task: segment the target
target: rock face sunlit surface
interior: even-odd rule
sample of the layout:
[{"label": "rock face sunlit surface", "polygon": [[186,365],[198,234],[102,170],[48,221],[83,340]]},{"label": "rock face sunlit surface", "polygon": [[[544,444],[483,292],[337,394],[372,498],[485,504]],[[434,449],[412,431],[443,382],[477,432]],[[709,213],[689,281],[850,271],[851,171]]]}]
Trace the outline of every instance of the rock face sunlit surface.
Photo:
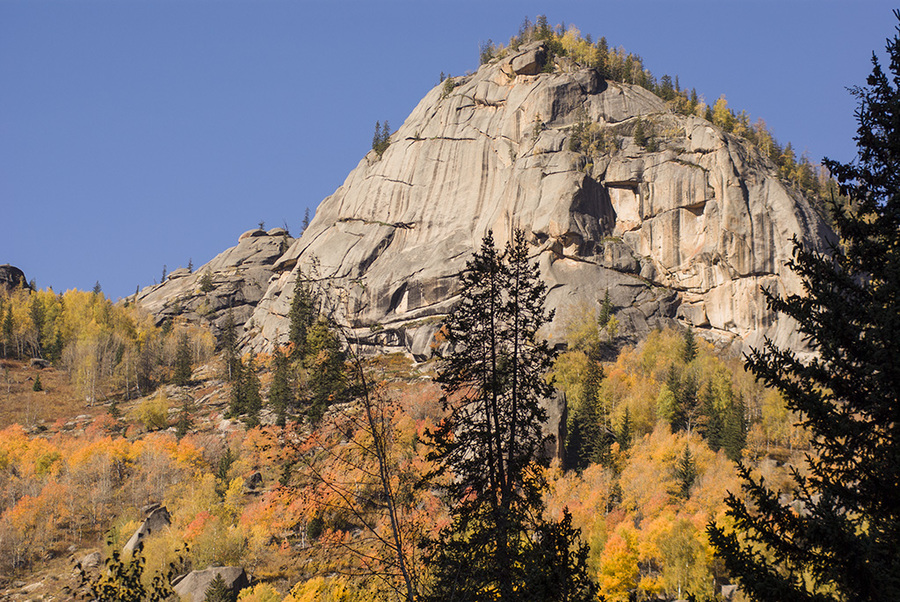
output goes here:
[{"label": "rock face sunlit surface", "polygon": [[[317,277],[333,295],[339,313],[375,345],[404,348],[427,356],[438,321],[455,300],[456,277],[488,229],[502,246],[516,227],[525,230],[550,291],[549,301],[558,314],[548,336],[558,339],[567,309],[581,303],[596,304],[608,288],[624,333],[636,337],[675,320],[704,329],[711,338],[757,345],[765,335],[786,346],[799,348],[792,326],[768,312],[762,290],[799,293],[799,281],[786,267],[794,237],[820,250],[832,234],[809,204],[780,181],[774,165],[747,142],[724,132],[702,118],[674,114],[661,99],[640,87],[603,80],[596,71],[566,61],[552,73],[535,73],[542,49],[533,46],[430,91],[391,138],[391,144],[381,157],[370,151],[336,191],[322,202],[308,228],[274,264],[266,291],[256,305],[243,340],[260,349],[287,337],[290,295],[298,272]],[[571,142],[577,127],[591,123],[603,142],[592,153]],[[653,152],[634,143],[638,120],[656,143]]]}]

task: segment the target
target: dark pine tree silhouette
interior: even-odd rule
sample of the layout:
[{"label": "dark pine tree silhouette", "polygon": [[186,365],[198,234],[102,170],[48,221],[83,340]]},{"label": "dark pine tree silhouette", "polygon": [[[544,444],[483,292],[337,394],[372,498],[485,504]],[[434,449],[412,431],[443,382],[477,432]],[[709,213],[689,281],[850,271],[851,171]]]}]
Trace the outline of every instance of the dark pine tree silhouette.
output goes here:
[{"label": "dark pine tree silhouette", "polygon": [[548,463],[543,451],[548,441],[541,428],[547,414],[538,402],[554,393],[545,376],[555,355],[546,343],[536,339],[537,330],[553,316],[544,311],[546,288],[535,265],[530,264],[523,232],[516,231],[504,254],[497,251],[490,232],[461,276],[461,302],[452,310],[444,327],[452,351],[445,357],[438,376],[444,391],[443,403],[450,415],[431,436],[432,451],[429,456],[449,478],[444,485],[451,507],[452,525],[432,544],[429,564],[433,577],[429,600],[586,600],[595,597],[592,583],[582,578],[586,573],[586,546],[578,543],[578,533],[569,522],[548,523],[542,518],[544,485],[539,467]]},{"label": "dark pine tree silhouette", "polygon": [[831,209],[840,242],[833,244],[829,254],[818,253],[796,240],[791,268],[801,277],[806,294],[768,300],[773,308],[793,318],[818,355],[807,361],[771,343],[751,354],[747,365],[757,376],[783,393],[788,408],[799,413],[811,436],[812,453],[808,457],[808,474],[795,473],[794,505],[787,505],[761,478],[754,478],[746,467],[741,467],[744,494],[726,499],[735,530],[712,524],[708,530],[712,545],[745,592],[754,600],[842,600],[867,601],[900,599],[900,360],[900,151],[900,38],[897,33],[887,42],[891,73],[885,74],[873,54],[873,69],[865,87],[852,90],[858,101],[857,160],[845,165],[826,159],[825,164],[840,184],[840,192],[850,198],[852,210],[833,202]]}]

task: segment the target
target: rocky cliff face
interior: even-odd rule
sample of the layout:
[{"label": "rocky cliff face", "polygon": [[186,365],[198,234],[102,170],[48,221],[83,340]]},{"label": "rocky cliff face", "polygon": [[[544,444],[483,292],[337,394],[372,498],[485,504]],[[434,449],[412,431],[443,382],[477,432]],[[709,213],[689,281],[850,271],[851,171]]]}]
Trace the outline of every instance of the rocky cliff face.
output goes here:
[{"label": "rocky cliff face", "polygon": [[183,268],[173,271],[164,282],[144,289],[138,293],[137,300],[156,317],[158,323],[177,316],[196,321],[202,320],[211,324],[216,332],[223,327],[227,317],[228,309],[232,310],[236,326],[240,329],[246,326],[258,303],[267,291],[272,277],[274,264],[295,241],[283,228],[274,228],[267,232],[260,229],[250,230],[240,236],[237,245],[219,254],[209,262],[192,273]]},{"label": "rocky cliff face", "polygon": [[[559,337],[567,306],[578,303],[596,304],[608,288],[624,331],[637,338],[652,328],[678,321],[700,328],[710,337],[756,345],[766,335],[785,345],[799,347],[791,326],[766,310],[762,288],[798,293],[799,281],[784,265],[791,254],[793,236],[821,250],[831,233],[809,204],[782,184],[773,165],[748,144],[697,117],[673,114],[662,100],[642,88],[603,80],[594,70],[563,63],[552,73],[540,73],[544,49],[534,46],[430,91],[391,138],[390,147],[380,156],[370,151],[333,195],[323,201],[306,231],[271,267],[271,279],[254,308],[244,342],[261,349],[286,336],[291,291],[298,273],[316,276],[339,303],[343,317],[374,345],[405,348],[420,356],[426,355],[439,319],[455,301],[457,275],[487,229],[503,245],[515,227],[524,229],[550,289],[549,302],[559,311],[550,337]],[[646,148],[634,143],[637,124],[652,137]]]}]

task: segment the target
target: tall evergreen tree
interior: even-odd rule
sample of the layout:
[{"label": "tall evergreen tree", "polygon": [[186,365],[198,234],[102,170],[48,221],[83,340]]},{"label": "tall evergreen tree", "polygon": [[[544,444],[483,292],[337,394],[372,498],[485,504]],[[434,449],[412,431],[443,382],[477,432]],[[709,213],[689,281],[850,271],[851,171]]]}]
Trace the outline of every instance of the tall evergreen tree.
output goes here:
[{"label": "tall evergreen tree", "polygon": [[683,337],[682,359],[687,364],[691,362],[697,356],[698,350],[698,346],[695,335],[692,328],[688,327],[685,331]]},{"label": "tall evergreen tree", "polygon": [[241,372],[241,362],[238,350],[238,345],[236,327],[234,319],[233,309],[229,308],[226,314],[225,322],[223,327],[220,341],[225,365],[224,370],[224,377],[229,382],[234,383],[239,380]]},{"label": "tall evergreen tree", "polygon": [[606,327],[613,315],[614,308],[612,304],[608,288],[607,287],[603,301],[601,303],[598,318],[598,324],[601,329]]},{"label": "tall evergreen tree", "polygon": [[575,406],[568,422],[568,435],[566,443],[565,465],[567,469],[584,469],[592,462],[606,463],[609,458],[609,451],[613,438],[608,426],[608,416],[603,408],[598,394],[600,385],[603,379],[603,371],[596,354],[591,352],[583,385],[584,393],[577,406]]},{"label": "tall evergreen tree", "polygon": [[697,477],[697,472],[696,463],[693,456],[690,451],[689,447],[686,445],[683,452],[679,457],[676,463],[674,473],[677,488],[674,493],[677,496],[687,500],[690,496],[690,491]]},{"label": "tall evergreen tree", "polygon": [[619,444],[620,450],[624,451],[630,448],[634,432],[634,427],[628,406],[626,405],[623,416],[616,434],[616,442]]},{"label": "tall evergreen tree", "polygon": [[189,384],[192,373],[191,350],[187,332],[183,330],[179,335],[177,340],[175,361],[173,379],[174,384],[182,386]]},{"label": "tall evergreen tree", "polygon": [[290,385],[290,369],[289,360],[277,345],[273,354],[274,372],[272,382],[269,389],[268,396],[269,404],[277,414],[277,424],[283,427],[286,423],[286,417],[288,408],[293,405],[294,399],[293,392]]},{"label": "tall evergreen tree", "polygon": [[9,357],[15,348],[14,341],[14,324],[12,310],[12,304],[8,303],[6,310],[6,314],[3,323],[3,333],[4,353],[4,357]]},{"label": "tall evergreen tree", "polygon": [[831,209],[840,241],[825,255],[796,240],[791,267],[803,282],[805,294],[770,298],[770,306],[794,319],[817,355],[806,361],[770,342],[752,353],[748,361],[750,371],[783,393],[788,409],[799,412],[812,440],[806,475],[795,472],[794,505],[788,505],[761,479],[753,478],[746,467],[741,467],[744,494],[728,496],[727,505],[735,526],[733,531],[713,524],[708,529],[710,541],[745,593],[755,600],[900,600],[900,360],[900,188],[900,88],[900,27],[887,44],[891,72],[885,75],[876,57],[866,86],[852,90],[858,101],[857,160],[848,164],[824,161],[854,208],[852,212],[834,202]]},{"label": "tall evergreen tree", "polygon": [[322,316],[313,323],[309,330],[307,340],[307,351],[303,363],[309,374],[307,415],[313,423],[318,422],[332,403],[344,399],[347,392],[347,375],[345,371],[345,355],[342,349],[341,342],[331,323]]},{"label": "tall evergreen tree", "polygon": [[434,544],[429,562],[433,577],[431,600],[590,600],[595,593],[588,581],[576,588],[548,588],[562,563],[567,584],[577,582],[573,575],[585,575],[585,547],[577,544],[578,531],[542,522],[542,482],[540,467],[548,462],[543,450],[548,441],[541,428],[547,416],[539,402],[554,392],[545,377],[555,355],[546,342],[536,340],[537,330],[553,317],[544,310],[546,288],[535,265],[529,263],[524,233],[517,230],[505,253],[497,252],[490,232],[461,276],[461,302],[452,310],[444,327],[452,350],[445,358],[438,376],[444,391],[442,402],[450,415],[431,436],[432,451],[428,456],[451,477],[445,486],[453,523]]},{"label": "tall evergreen tree", "polygon": [[291,303],[288,315],[289,323],[289,341],[293,346],[291,357],[302,359],[307,355],[307,339],[309,330],[315,322],[319,312],[319,300],[309,281],[299,270],[296,277]]},{"label": "tall evergreen tree", "polygon": [[743,450],[746,446],[748,427],[748,422],[746,418],[746,407],[742,396],[738,395],[736,399],[732,398],[727,406],[722,425],[721,445],[729,459],[736,461],[741,460]]},{"label": "tall evergreen tree", "polygon": [[257,371],[255,354],[251,353],[246,365],[239,362],[238,377],[232,385],[229,413],[232,416],[246,415],[245,422],[250,426],[258,425],[258,416],[262,406],[262,399],[260,393],[260,383]]}]

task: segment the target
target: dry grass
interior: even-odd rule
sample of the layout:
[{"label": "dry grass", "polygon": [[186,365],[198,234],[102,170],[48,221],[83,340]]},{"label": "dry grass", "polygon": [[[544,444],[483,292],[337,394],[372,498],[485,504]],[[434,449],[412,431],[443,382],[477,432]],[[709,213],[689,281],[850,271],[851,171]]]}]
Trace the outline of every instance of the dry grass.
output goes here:
[{"label": "dry grass", "polygon": [[[16,423],[28,428],[44,425],[49,426],[60,419],[66,419],[79,415],[88,415],[95,416],[109,411],[103,404],[95,404],[92,408],[76,393],[70,382],[68,374],[63,370],[52,367],[41,369],[31,367],[28,362],[9,360],[0,360],[0,429]],[[37,392],[33,391],[34,380],[39,374],[43,391]]]}]

